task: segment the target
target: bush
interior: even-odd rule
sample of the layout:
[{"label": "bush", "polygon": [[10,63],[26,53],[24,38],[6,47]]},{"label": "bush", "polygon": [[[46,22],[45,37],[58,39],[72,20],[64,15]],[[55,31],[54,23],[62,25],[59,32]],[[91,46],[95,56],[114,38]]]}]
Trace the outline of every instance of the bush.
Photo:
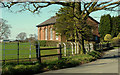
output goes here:
[{"label": "bush", "polygon": [[114,46],[118,46],[116,47],[120,46],[120,38],[116,37],[115,36],[112,40],[112,45]]},{"label": "bush", "polygon": [[91,51],[93,52],[89,52],[88,54],[94,57],[95,57],[95,59],[101,58],[102,55],[103,54],[97,51]]},{"label": "bush", "polygon": [[120,32],[117,36],[120,40]]},{"label": "bush", "polygon": [[104,41],[110,42],[112,37],[110,34],[106,34],[104,38]]},{"label": "bush", "polygon": [[37,43],[39,42],[40,46],[45,47],[46,46],[50,46],[48,47],[52,46],[56,47],[59,42],[57,41],[51,41],[43,40],[39,40],[41,41],[35,41],[35,44],[39,44]]}]

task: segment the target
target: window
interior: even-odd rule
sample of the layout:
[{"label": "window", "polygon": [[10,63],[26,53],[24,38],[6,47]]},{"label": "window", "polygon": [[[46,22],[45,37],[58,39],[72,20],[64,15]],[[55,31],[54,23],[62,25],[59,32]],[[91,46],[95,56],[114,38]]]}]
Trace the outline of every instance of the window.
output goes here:
[{"label": "window", "polygon": [[47,40],[47,34],[48,36],[47,27],[45,30],[45,40]]},{"label": "window", "polygon": [[95,38],[96,42],[98,39],[97,35]]},{"label": "window", "polygon": [[58,33],[56,33],[56,40],[58,40]]},{"label": "window", "polygon": [[53,32],[51,27],[50,30],[50,40],[53,40]]}]

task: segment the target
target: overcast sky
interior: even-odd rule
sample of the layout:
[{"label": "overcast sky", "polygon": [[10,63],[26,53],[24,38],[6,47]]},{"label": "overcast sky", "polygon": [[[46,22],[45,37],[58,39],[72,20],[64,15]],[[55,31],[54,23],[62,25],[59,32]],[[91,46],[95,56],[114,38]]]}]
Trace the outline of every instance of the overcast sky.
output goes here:
[{"label": "overcast sky", "polygon": [[[1,16],[0,14],[0,18],[2,18],[8,21],[8,24],[10,24],[12,28],[11,29],[11,34],[10,39],[16,39],[16,36],[21,32],[26,32],[28,37],[30,33],[31,34],[36,34],[37,36],[37,29],[36,25],[37,25],[43,22],[53,16],[55,16],[55,13],[59,10],[61,6],[59,5],[52,5],[50,6],[45,8],[41,10],[40,14],[38,15],[39,14],[34,14],[28,11],[21,12],[17,13],[10,12],[7,8],[3,8],[1,9],[2,11],[1,15],[2,14]],[[91,18],[92,17],[99,22],[100,20],[101,15],[108,14],[110,14],[112,16],[117,16],[118,14],[118,12],[105,11],[101,10],[102,11],[97,11],[90,14]],[[11,9],[14,11],[18,10],[20,8],[16,6],[15,6]]]}]

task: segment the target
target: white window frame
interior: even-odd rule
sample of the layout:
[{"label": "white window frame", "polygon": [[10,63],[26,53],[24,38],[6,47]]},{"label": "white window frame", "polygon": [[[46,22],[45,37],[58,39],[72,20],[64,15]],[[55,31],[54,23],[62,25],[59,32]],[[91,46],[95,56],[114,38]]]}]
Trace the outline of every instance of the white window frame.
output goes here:
[{"label": "white window frame", "polygon": [[50,40],[53,40],[53,31],[51,27],[50,30]]},{"label": "white window frame", "polygon": [[48,29],[46,27],[45,32],[45,40],[48,40]]},{"label": "white window frame", "polygon": [[59,38],[58,33],[56,33],[56,40],[60,40],[57,38]]}]

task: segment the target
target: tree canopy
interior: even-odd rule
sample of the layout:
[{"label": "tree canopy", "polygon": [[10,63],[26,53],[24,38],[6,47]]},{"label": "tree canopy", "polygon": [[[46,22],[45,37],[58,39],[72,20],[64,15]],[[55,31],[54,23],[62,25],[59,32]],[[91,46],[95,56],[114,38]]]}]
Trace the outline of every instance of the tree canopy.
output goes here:
[{"label": "tree canopy", "polygon": [[18,34],[16,38],[18,40],[23,41],[27,38],[27,34],[24,32],[22,32]]},{"label": "tree canopy", "polygon": [[5,39],[9,38],[10,34],[10,30],[11,26],[5,23],[9,22],[1,18],[0,19],[0,41],[1,39]]},{"label": "tree canopy", "polygon": [[112,26],[111,21],[111,16],[108,14],[106,15],[101,16],[99,28],[99,30],[101,38],[105,38],[103,37],[107,34],[111,34],[111,30]]},{"label": "tree canopy", "polygon": [[[72,7],[73,9],[73,14],[75,21],[76,19],[76,23],[75,27],[78,33],[77,37],[79,41],[80,44],[82,45],[81,48],[84,52],[85,54],[84,42],[84,38],[85,38],[83,33],[88,29],[85,29],[83,28],[86,26],[87,26],[86,21],[90,13],[95,12],[93,11],[104,10],[110,10],[114,8],[119,6],[119,1],[114,1],[114,2],[111,0],[105,2],[101,2],[98,0],[93,1],[95,0],[93,0],[90,2],[82,0],[77,0],[76,2],[74,1],[68,0],[66,1],[62,1],[64,2],[59,1],[55,2],[56,1],[47,1],[31,2],[6,2],[8,3],[1,2],[3,6],[4,7],[13,8],[11,7],[15,5],[19,5],[24,6],[18,11],[25,11],[27,10],[33,13],[39,13],[41,8],[47,7],[51,5],[56,4],[64,6]],[[83,9],[81,9],[81,4],[83,7]],[[71,2],[66,2],[69,1]],[[84,29],[84,31],[82,30]]]},{"label": "tree canopy", "polygon": [[120,30],[120,17],[119,19],[120,16],[113,17],[115,16],[111,17],[108,13],[108,15],[105,15],[101,16],[99,28],[100,35],[103,40],[103,37],[107,34],[111,34],[112,37],[115,37],[119,34]]}]

